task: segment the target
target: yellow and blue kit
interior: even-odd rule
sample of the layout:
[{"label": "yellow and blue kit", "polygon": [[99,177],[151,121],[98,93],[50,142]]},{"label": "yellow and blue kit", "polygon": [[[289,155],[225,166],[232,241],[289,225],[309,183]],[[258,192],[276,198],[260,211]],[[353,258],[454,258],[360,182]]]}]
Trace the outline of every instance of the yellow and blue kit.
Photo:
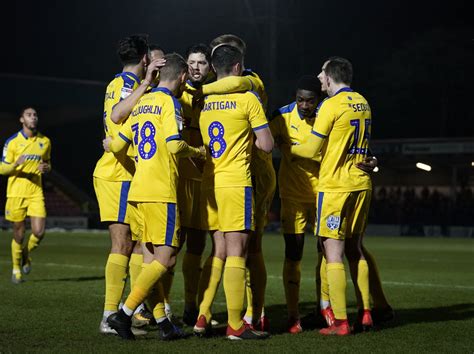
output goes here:
[{"label": "yellow and blue kit", "polygon": [[[315,203],[318,187],[319,163],[316,161],[292,155],[289,150],[281,149],[282,157],[278,175],[280,197],[283,199],[290,199],[306,203]],[[296,102],[293,102],[275,111],[272,116],[270,123],[270,127],[275,140],[280,140],[282,146],[300,145],[305,142],[311,134],[315,120],[315,116],[311,117],[302,117],[299,113]]]},{"label": "yellow and blue kit", "polygon": [[[129,223],[129,217],[127,213],[127,201],[130,182],[135,171],[135,165],[132,157],[133,152],[130,146],[129,151],[125,150],[116,153],[104,152],[102,156],[98,161],[93,173],[94,181],[94,187],[99,205],[101,221],[108,222],[114,222]],[[107,87],[104,99],[104,104],[103,123],[105,136],[116,137],[122,124],[115,124],[111,119],[112,110],[116,104],[127,97],[139,86],[140,82],[139,78],[133,73],[129,72],[123,72],[116,75]]]},{"label": "yellow and blue kit", "polygon": [[43,197],[42,182],[42,173],[37,169],[41,162],[49,162],[51,155],[51,144],[50,139],[40,133],[28,138],[22,130],[9,137],[4,146],[2,158],[2,163],[6,168],[15,163],[21,155],[25,155],[25,162],[14,168],[9,173],[7,188],[7,198],[16,197],[26,198],[39,197]]},{"label": "yellow and blue kit", "polygon": [[[105,136],[115,137],[123,124],[116,124],[111,120],[111,116],[113,108],[116,104],[130,95],[140,84],[140,79],[134,74],[130,72],[123,72],[116,75],[107,87],[104,102],[104,107],[103,120]],[[135,168],[134,163],[131,157],[131,151],[123,151],[116,154],[109,152],[105,152],[96,165],[93,176],[102,179],[110,181],[131,181]]]},{"label": "yellow and blue kit", "polygon": [[325,140],[322,151],[322,158],[319,177],[319,191],[345,192],[371,189],[371,180],[369,174],[356,167],[357,163],[362,161],[367,156],[372,122],[370,106],[364,97],[350,88],[341,90],[333,96],[325,100],[318,112],[318,116],[314,125],[313,134]]},{"label": "yellow and blue kit", "polygon": [[[224,232],[253,229],[253,193],[250,167],[251,153],[253,142],[253,131],[269,127],[263,109],[257,95],[253,92],[212,95],[205,98],[199,122],[202,137],[207,150],[207,158],[203,174],[203,181],[214,189],[219,223],[219,230]],[[240,196],[238,201],[228,197],[226,191],[217,191],[224,188],[236,188],[235,194]]]}]

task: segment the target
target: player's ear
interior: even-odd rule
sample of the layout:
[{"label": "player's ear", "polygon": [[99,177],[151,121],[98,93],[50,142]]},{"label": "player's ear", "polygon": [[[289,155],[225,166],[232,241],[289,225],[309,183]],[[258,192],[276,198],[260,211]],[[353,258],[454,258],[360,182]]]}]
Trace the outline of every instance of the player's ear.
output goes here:
[{"label": "player's ear", "polygon": [[188,72],[186,71],[185,71],[181,74],[180,81],[182,83],[186,82],[188,76]]},{"label": "player's ear", "polygon": [[234,74],[241,75],[242,73],[242,64],[240,62],[236,62],[238,63],[234,64],[233,68]]},{"label": "player's ear", "polygon": [[146,67],[149,63],[149,61],[148,54],[145,54],[142,58],[142,64]]}]

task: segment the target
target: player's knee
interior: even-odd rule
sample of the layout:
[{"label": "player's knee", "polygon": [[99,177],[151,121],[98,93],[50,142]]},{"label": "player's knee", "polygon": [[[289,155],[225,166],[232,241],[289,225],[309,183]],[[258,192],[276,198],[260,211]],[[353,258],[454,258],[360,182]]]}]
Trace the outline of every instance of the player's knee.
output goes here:
[{"label": "player's knee", "polygon": [[122,240],[116,239],[115,242],[112,242],[111,253],[116,253],[121,254],[126,256],[130,256],[134,248],[134,245],[133,241],[129,240]]},{"label": "player's knee", "polygon": [[294,261],[301,261],[303,253],[303,249],[299,247],[292,246],[288,247],[288,245],[285,249],[285,258]]},{"label": "player's knee", "polygon": [[186,251],[189,253],[196,255],[202,255],[204,251],[206,243],[206,233],[200,230],[193,230],[190,232],[188,232],[187,245]]},{"label": "player's knee", "polygon": [[44,225],[43,227],[41,227],[33,228],[32,231],[33,235],[39,239],[40,240],[44,237],[45,231]]}]

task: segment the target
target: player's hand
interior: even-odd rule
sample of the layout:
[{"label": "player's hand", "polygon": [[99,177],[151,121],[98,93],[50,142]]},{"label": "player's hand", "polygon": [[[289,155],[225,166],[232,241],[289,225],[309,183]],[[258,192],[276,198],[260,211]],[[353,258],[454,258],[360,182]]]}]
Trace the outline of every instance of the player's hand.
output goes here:
[{"label": "player's hand", "polygon": [[374,156],[368,156],[362,161],[356,164],[356,167],[360,169],[365,172],[369,173],[373,171],[378,164],[377,158]]},{"label": "player's hand", "polygon": [[203,160],[206,160],[206,149],[204,145],[200,146],[199,147],[200,154],[199,158]]},{"label": "player's hand", "polygon": [[102,144],[103,142],[103,148],[106,152],[110,152],[110,144],[112,140],[112,138],[108,136],[108,138],[107,136],[104,140],[103,138]]},{"label": "player's hand", "polygon": [[38,170],[42,173],[46,173],[50,171],[51,169],[51,167],[49,163],[47,162],[41,161],[39,165],[38,166]]},{"label": "player's hand", "polygon": [[183,129],[189,128],[191,125],[191,121],[192,121],[191,117],[184,116],[182,117],[183,119],[182,121],[183,125]]},{"label": "player's hand", "polygon": [[14,167],[16,167],[24,163],[26,159],[26,155],[21,155],[14,164]]},{"label": "player's hand", "polygon": [[147,68],[144,81],[148,86],[154,84],[156,84],[158,80],[158,73],[161,68],[166,65],[166,59],[162,58],[158,59],[156,59],[151,62],[147,67]]}]

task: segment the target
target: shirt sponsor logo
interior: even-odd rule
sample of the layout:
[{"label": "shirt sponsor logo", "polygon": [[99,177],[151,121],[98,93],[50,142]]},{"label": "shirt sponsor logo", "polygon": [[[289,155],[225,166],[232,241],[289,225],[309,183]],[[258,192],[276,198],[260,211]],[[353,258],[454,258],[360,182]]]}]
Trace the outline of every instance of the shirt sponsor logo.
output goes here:
[{"label": "shirt sponsor logo", "polygon": [[128,97],[133,91],[133,89],[131,88],[123,87],[121,90],[121,99],[124,99]]}]

